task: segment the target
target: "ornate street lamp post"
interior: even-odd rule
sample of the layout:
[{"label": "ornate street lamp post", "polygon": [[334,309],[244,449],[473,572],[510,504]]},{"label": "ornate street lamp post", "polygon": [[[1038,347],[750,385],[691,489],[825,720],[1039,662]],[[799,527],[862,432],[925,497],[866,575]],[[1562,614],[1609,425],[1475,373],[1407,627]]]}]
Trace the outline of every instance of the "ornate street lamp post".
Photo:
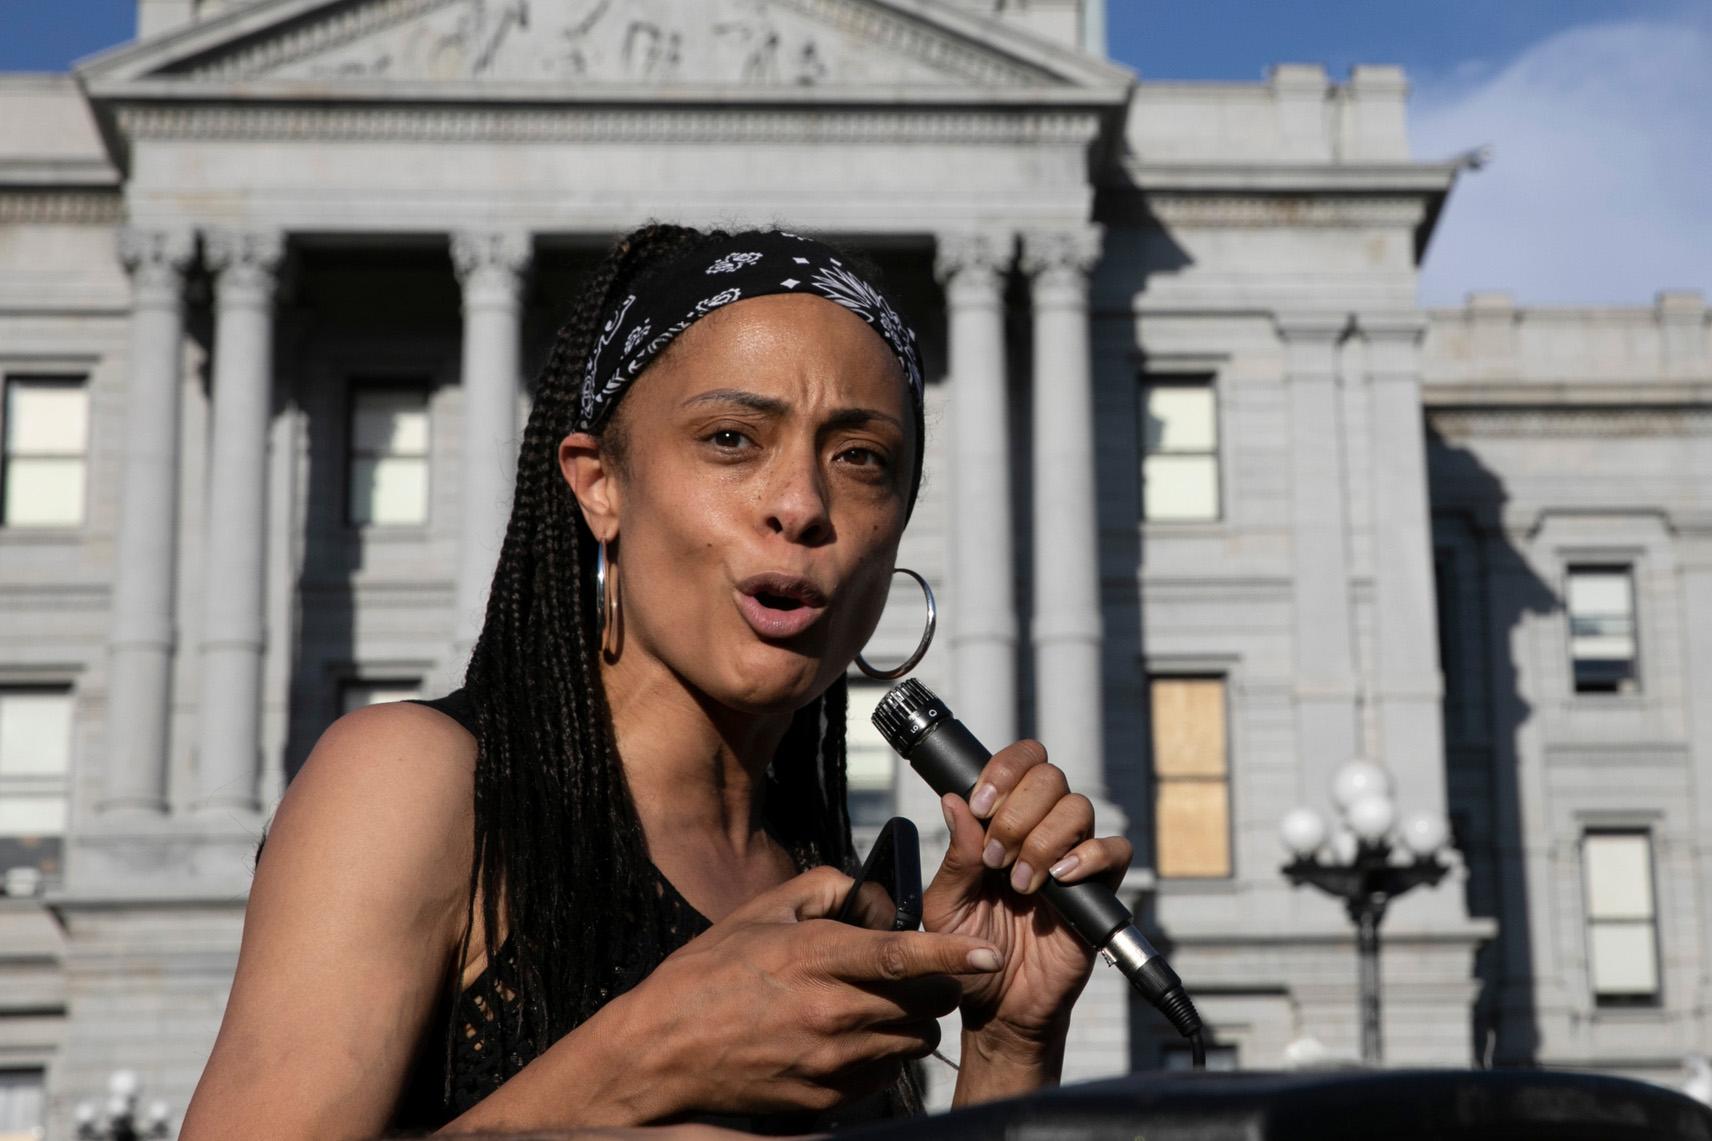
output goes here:
[{"label": "ornate street lamp post", "polygon": [[1397,815],[1388,772],[1372,762],[1353,760],[1342,766],[1334,777],[1332,794],[1341,820],[1331,829],[1320,814],[1302,806],[1284,816],[1280,830],[1285,845],[1295,858],[1281,870],[1296,887],[1307,883],[1341,900],[1358,933],[1362,1062],[1376,1066],[1382,1061],[1379,943],[1379,927],[1390,901],[1418,886],[1438,883],[1448,869],[1439,857],[1445,851],[1449,831],[1443,818],[1431,812],[1413,813],[1394,829]]},{"label": "ornate street lamp post", "polygon": [[156,1100],[149,1105],[146,1115],[140,1119],[137,1112],[141,1089],[140,1080],[134,1071],[122,1069],[112,1073],[109,1080],[109,1093],[105,1107],[99,1107],[92,1101],[81,1102],[76,1109],[76,1135],[79,1141],[141,1141],[167,1138],[170,1133],[170,1109],[164,1101]]}]

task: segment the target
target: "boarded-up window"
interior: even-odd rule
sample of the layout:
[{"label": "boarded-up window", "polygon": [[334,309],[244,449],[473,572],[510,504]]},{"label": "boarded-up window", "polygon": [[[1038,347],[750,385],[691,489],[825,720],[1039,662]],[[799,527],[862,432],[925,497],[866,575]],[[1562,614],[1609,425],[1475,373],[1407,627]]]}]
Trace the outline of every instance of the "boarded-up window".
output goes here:
[{"label": "boarded-up window", "polygon": [[1645,832],[1591,832],[1584,837],[1583,854],[1590,977],[1596,1000],[1602,1004],[1645,1003],[1655,1000],[1659,989],[1656,917],[1650,836]]},{"label": "boarded-up window", "polygon": [[1225,679],[1218,677],[1155,677],[1150,680],[1153,772],[1155,797],[1155,856],[1158,874],[1167,877],[1225,877],[1232,874],[1230,835],[1230,792]]}]

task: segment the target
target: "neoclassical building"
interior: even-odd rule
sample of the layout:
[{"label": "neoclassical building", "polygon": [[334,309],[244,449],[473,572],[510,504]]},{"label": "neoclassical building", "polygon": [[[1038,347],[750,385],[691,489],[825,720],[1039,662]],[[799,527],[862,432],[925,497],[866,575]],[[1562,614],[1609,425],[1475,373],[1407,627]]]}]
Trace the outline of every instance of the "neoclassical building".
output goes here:
[{"label": "neoclassical building", "polygon": [[[1465,162],[1410,157],[1401,71],[1283,64],[1252,84],[1149,82],[1106,60],[1100,0],[139,0],[139,38],[57,75],[0,75],[0,870],[0,1127],[60,1134],[121,1066],[180,1114],[212,1042],[232,974],[256,838],[315,737],[344,708],[453,686],[478,628],[532,378],[584,272],[614,236],[649,218],[811,230],[870,253],[918,326],[929,366],[929,474],[902,557],[938,587],[943,633],[919,672],[991,744],[1033,734],[1138,847],[1128,892],[1197,998],[1221,1064],[1273,1068],[1301,1038],[1351,1054],[1357,1034],[1353,930],[1335,903],[1286,884],[1277,821],[1295,804],[1326,805],[1333,770],[1358,755],[1388,768],[1402,809],[1448,816],[1459,853],[1451,877],[1396,904],[1384,927],[1387,1062],[1580,1066],[1670,1080],[1685,1053],[1712,1051],[1712,705],[1690,699],[1712,676],[1712,335],[1703,296],[1664,292],[1653,309],[1523,311],[1496,293],[1443,313],[1417,304],[1417,268]],[[1069,1078],[1181,1063],[1167,1030],[1101,967],[1077,1012]],[[915,815],[931,862],[942,830],[929,793],[853,717],[853,797],[863,822]],[[903,657],[918,637],[920,602],[900,586],[869,655]]]}]

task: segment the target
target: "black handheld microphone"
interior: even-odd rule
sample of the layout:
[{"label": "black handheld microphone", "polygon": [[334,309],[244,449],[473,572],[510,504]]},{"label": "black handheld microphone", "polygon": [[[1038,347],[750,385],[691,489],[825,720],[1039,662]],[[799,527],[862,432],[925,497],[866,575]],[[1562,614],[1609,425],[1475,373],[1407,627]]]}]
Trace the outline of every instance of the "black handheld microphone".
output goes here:
[{"label": "black handheld microphone", "polygon": [[[1039,892],[1069,926],[1112,965],[1190,1041],[1197,1067],[1202,1054],[1201,1021],[1174,970],[1134,925],[1132,914],[1103,883],[1060,884],[1049,876]],[[915,680],[906,680],[888,692],[880,701],[871,720],[888,742],[937,793],[969,796],[991,754],[935,694]]]}]

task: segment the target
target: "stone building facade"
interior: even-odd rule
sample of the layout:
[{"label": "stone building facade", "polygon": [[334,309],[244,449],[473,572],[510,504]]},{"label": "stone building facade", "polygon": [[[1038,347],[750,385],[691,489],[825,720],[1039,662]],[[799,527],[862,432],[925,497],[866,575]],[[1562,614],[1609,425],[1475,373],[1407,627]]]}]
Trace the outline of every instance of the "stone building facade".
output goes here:
[{"label": "stone building facade", "polygon": [[[1324,804],[1331,771],[1358,754],[1388,767],[1402,807],[1450,816],[1462,855],[1447,882],[1399,903],[1386,923],[1385,1027],[1391,1063],[1574,1065],[1666,1079],[1686,1052],[1712,1050],[1707,934],[1712,901],[1712,716],[1687,697],[1712,682],[1712,333],[1700,295],[1663,293],[1655,310],[1526,311],[1490,294],[1444,314],[1417,305],[1416,270],[1463,163],[1411,159],[1399,70],[1281,65],[1255,84],[1145,82],[1105,59],[1096,0],[251,0],[139,0],[139,39],[54,76],[0,76],[0,376],[6,388],[0,531],[0,863],[16,865],[0,913],[0,1129],[35,1114],[55,1136],[122,1065],[181,1111],[209,1049],[231,977],[256,837],[319,731],[349,704],[452,685],[477,628],[531,377],[583,271],[612,237],[651,216],[698,223],[785,224],[857,245],[878,261],[922,333],[930,375],[929,474],[901,557],[939,588],[944,632],[919,672],[991,743],[1031,733],[1138,845],[1129,891],[1197,996],[1225,1063],[1270,1068],[1303,1036],[1352,1053],[1357,1031],[1352,930],[1334,903],[1286,886],[1276,823],[1296,803]],[[1102,969],[1078,1008],[1068,1078],[1178,1063],[1159,1022]],[[939,843],[931,795],[859,745],[863,814],[911,813]],[[920,603],[900,587],[870,654],[903,656],[915,642]]]}]

